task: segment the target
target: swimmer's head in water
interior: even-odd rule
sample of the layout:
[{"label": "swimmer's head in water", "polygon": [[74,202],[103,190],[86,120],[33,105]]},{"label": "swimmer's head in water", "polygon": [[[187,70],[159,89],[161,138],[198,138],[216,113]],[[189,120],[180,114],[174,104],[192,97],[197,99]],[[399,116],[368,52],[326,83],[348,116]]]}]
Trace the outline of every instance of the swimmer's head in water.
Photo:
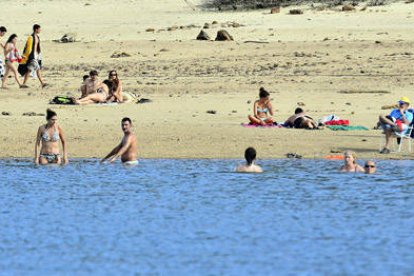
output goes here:
[{"label": "swimmer's head in water", "polygon": [[374,161],[370,160],[365,163],[364,169],[366,174],[374,174],[376,171],[376,165]]},{"label": "swimmer's head in water", "polygon": [[356,164],[356,154],[354,152],[350,151],[345,151],[344,154],[344,159],[345,163],[351,163]]},{"label": "swimmer's head in water", "polygon": [[46,119],[49,123],[53,123],[57,121],[57,113],[50,109],[47,109],[46,114]]},{"label": "swimmer's head in water", "polygon": [[252,147],[250,147],[245,150],[245,158],[246,160],[248,165],[251,165],[256,158],[256,150]]},{"label": "swimmer's head in water", "polygon": [[304,112],[302,108],[299,107],[295,109],[295,115],[298,114],[303,113]]},{"label": "swimmer's head in water", "polygon": [[121,121],[121,126],[124,133],[129,132],[132,126],[132,122],[130,118],[126,117],[124,117]]},{"label": "swimmer's head in water", "polygon": [[266,91],[265,88],[261,87],[259,91],[259,95],[260,99],[264,99],[270,96],[269,92]]}]

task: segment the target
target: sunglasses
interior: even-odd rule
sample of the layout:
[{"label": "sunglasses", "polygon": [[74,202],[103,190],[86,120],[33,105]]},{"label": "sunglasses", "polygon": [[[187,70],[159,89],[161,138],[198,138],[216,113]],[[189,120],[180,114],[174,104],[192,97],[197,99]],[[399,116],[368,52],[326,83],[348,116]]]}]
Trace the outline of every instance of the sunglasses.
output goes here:
[{"label": "sunglasses", "polygon": [[110,74],[110,76],[117,76],[117,74]]},{"label": "sunglasses", "polygon": [[375,166],[373,165],[365,165],[365,168],[375,168]]}]

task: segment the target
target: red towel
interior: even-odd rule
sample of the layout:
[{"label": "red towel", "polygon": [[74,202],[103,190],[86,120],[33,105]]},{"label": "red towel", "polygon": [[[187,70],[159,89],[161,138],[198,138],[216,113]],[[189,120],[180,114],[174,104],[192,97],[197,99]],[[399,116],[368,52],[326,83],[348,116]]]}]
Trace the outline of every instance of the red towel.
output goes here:
[{"label": "red towel", "polygon": [[349,120],[334,120],[326,122],[325,121],[325,125],[331,125],[331,126],[335,125],[339,125],[348,126],[350,124]]}]

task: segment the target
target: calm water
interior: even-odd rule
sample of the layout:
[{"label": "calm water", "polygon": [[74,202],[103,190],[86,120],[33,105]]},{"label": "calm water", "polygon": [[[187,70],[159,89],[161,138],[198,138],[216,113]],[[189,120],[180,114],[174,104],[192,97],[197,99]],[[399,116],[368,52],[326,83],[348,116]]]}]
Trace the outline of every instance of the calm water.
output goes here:
[{"label": "calm water", "polygon": [[2,274],[84,274],[219,275],[295,275],[299,274],[352,275],[414,275],[414,174],[412,161],[383,161],[378,164],[382,174],[373,176],[335,173],[339,163],[334,161],[290,160],[263,160],[259,163],[268,171],[261,175],[245,175],[230,173],[236,162],[232,160],[143,160],[138,168],[125,168],[120,165],[99,165],[95,160],[78,160],[63,168],[51,167],[36,168],[27,161],[1,160],[0,165],[0,270]]}]

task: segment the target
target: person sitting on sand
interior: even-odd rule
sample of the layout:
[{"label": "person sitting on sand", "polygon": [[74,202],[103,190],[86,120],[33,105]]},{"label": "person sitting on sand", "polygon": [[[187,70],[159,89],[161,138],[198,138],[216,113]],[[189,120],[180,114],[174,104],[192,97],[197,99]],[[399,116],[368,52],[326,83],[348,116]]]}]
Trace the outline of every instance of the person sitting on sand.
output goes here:
[{"label": "person sitting on sand", "polygon": [[103,158],[101,162],[106,162],[113,163],[116,159],[120,157],[123,164],[128,165],[138,165],[137,154],[137,140],[136,136],[132,133],[132,123],[131,119],[126,117],[122,119],[121,124],[122,129],[124,133],[124,136],[121,141],[119,145],[118,145],[104,158]]},{"label": "person sitting on sand", "polygon": [[410,100],[406,97],[402,97],[398,103],[398,108],[393,110],[388,116],[381,115],[379,118],[379,122],[384,131],[386,142],[383,149],[379,152],[382,154],[390,154],[390,147],[391,139],[394,133],[401,134],[406,134],[409,129],[409,125],[413,122],[413,113],[408,111],[410,104]]},{"label": "person sitting on sand", "polygon": [[364,170],[361,166],[357,164],[356,159],[356,155],[354,152],[350,151],[345,151],[344,154],[344,164],[340,169],[341,172],[354,172],[352,173],[364,172]]},{"label": "person sitting on sand", "polygon": [[112,84],[112,88],[111,90],[110,97],[108,98],[108,102],[116,102],[121,103],[123,102],[123,98],[122,91],[123,91],[122,86],[122,82],[119,80],[117,72],[114,70],[113,70],[109,72],[108,79]]},{"label": "person sitting on sand", "polygon": [[374,161],[370,160],[366,162],[364,167],[365,173],[366,174],[375,174],[376,172],[376,165]]},{"label": "person sitting on sand", "polygon": [[16,47],[17,38],[17,34],[12,34],[7,41],[5,47],[4,51],[5,59],[5,64],[6,68],[2,82],[2,88],[6,90],[6,84],[8,77],[10,73],[14,73],[13,74],[18,85],[21,87],[21,83],[18,76],[18,72],[16,68],[15,68],[13,64],[20,61],[21,59],[20,55]]},{"label": "person sitting on sand", "polygon": [[272,116],[274,115],[273,108],[271,104],[269,99],[270,95],[263,87],[261,87],[259,93],[259,97],[260,99],[255,101],[254,104],[253,111],[254,109],[254,114],[253,116],[249,115],[248,118],[251,124],[264,126],[267,125],[273,125],[274,123]]},{"label": "person sitting on sand", "polygon": [[262,173],[263,171],[261,167],[255,164],[256,156],[256,150],[252,147],[250,147],[245,150],[245,154],[246,164],[241,165],[237,166],[236,171],[236,172],[245,173]]},{"label": "person sitting on sand", "polygon": [[80,89],[81,91],[81,95],[80,99],[84,98],[90,94],[95,94],[102,85],[102,81],[101,83],[98,78],[98,72],[95,70],[93,70],[89,72],[89,77],[85,79],[86,74],[83,78],[83,83]]},{"label": "person sitting on sand", "polygon": [[[39,127],[37,134],[35,146],[35,154],[34,163],[43,165],[50,164],[61,164],[62,158],[59,152],[59,140],[62,144],[63,152],[63,162],[64,164],[68,163],[67,153],[66,146],[65,138],[63,132],[61,128],[57,123],[57,114],[53,111],[47,108],[47,113],[46,117],[47,123]],[[41,142],[40,155],[39,152],[39,148]]]},{"label": "person sitting on sand", "polygon": [[77,100],[75,98],[74,100],[75,104],[79,105],[83,105],[95,103],[103,103],[107,102],[107,101],[109,94],[110,89],[108,85],[110,85],[110,84],[107,80],[102,83],[100,83],[99,87],[96,92],[95,92]]},{"label": "person sitting on sand", "polygon": [[311,117],[307,116],[303,109],[299,107],[295,109],[294,115],[293,115],[287,119],[284,125],[287,127],[302,129],[318,129],[318,124]]}]

